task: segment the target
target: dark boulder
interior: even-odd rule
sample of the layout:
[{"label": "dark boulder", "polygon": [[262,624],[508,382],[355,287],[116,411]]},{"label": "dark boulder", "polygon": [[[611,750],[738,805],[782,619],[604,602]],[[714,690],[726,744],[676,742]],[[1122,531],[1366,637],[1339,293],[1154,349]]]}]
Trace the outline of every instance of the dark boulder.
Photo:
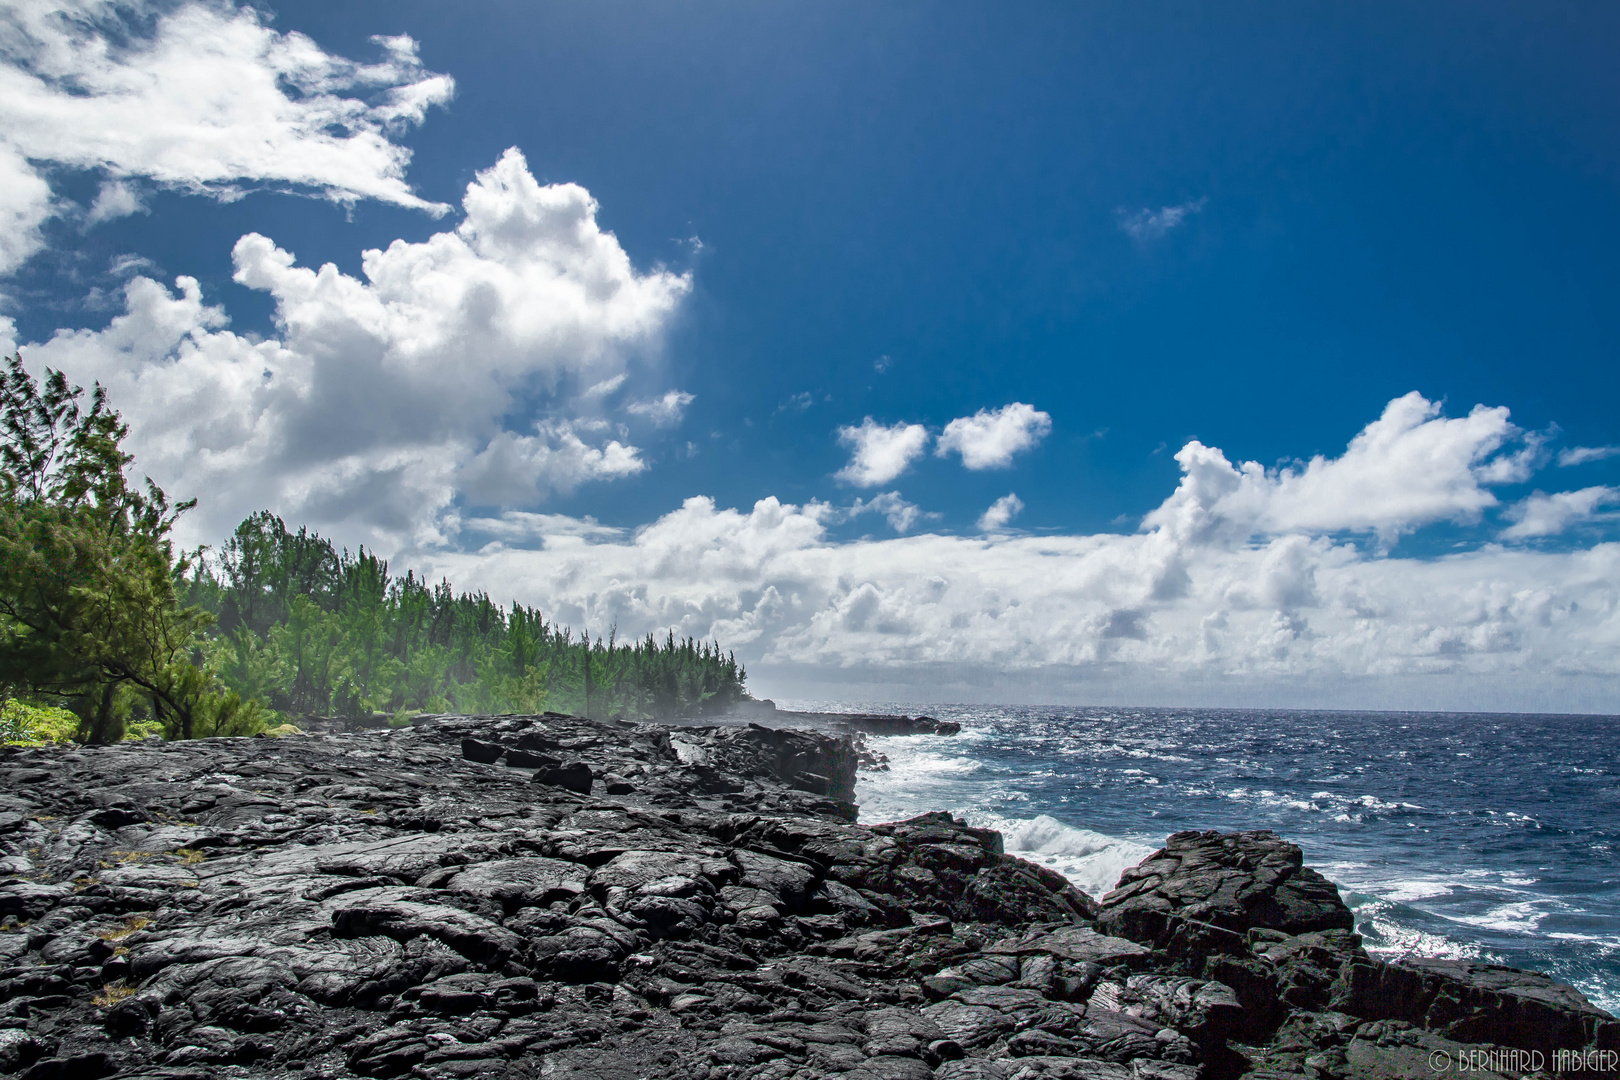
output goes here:
[{"label": "dark boulder", "polygon": [[1479,962],[1413,958],[1392,964],[1371,959],[1349,968],[1332,1005],[1343,1012],[1371,1019],[1395,1019],[1426,1028],[1459,1042],[1494,1042],[1542,1053],[1549,1058],[1559,1050],[1574,1050],[1589,1046],[1620,1051],[1620,1022],[1592,1006],[1579,992],[1542,974]]},{"label": "dark boulder", "polygon": [[461,740],[461,747],[462,755],[465,759],[486,764],[493,764],[500,760],[505,748],[498,743],[487,742],[469,737]]},{"label": "dark boulder", "polygon": [[1122,875],[1117,888],[1101,899],[1098,925],[1108,933],[1151,944],[1163,944],[1182,922],[1203,923],[1240,937],[1257,928],[1295,935],[1315,931],[1353,929],[1353,919],[1334,885],[1313,869],[1304,867],[1301,849],[1267,830],[1227,834],[1189,831],[1170,835],[1165,847]]},{"label": "dark boulder", "polygon": [[590,767],[582,762],[573,762],[569,764],[539,769],[534,775],[533,782],[560,787],[581,794],[589,794],[594,779]]},{"label": "dark boulder", "polygon": [[962,728],[956,721],[944,721],[924,715],[915,717],[904,715],[866,714],[840,714],[841,722],[862,733],[880,736],[931,735],[957,735]]}]

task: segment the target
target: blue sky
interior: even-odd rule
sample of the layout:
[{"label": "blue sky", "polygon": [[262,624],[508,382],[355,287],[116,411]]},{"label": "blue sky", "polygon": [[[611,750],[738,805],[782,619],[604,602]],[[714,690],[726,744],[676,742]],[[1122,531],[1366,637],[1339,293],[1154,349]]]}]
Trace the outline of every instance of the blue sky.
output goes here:
[{"label": "blue sky", "polygon": [[192,539],[211,542],[257,505],[461,582],[534,602],[577,624],[713,634],[740,647],[762,692],[1145,699],[1198,702],[1615,708],[1620,629],[1612,570],[1620,491],[1616,394],[1620,12],[1500,5],[744,5],[282,4],[257,14],[225,4],[79,2],[51,15],[20,6],[3,16],[11,201],[1,307],[26,355],[108,383],[135,427],[139,461],[175,493],[202,497]]}]

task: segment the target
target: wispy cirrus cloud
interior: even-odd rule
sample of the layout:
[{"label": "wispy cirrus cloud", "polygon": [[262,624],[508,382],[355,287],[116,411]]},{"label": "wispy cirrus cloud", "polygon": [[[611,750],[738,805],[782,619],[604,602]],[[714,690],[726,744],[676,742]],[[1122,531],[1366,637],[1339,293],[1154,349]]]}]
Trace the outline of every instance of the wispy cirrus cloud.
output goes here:
[{"label": "wispy cirrus cloud", "polygon": [[1620,455],[1620,446],[1603,446],[1601,447],[1572,447],[1561,450],[1557,457],[1557,464],[1562,467],[1575,466]]},{"label": "wispy cirrus cloud", "polygon": [[1006,529],[1011,523],[1026,507],[1023,502],[1014,492],[993,501],[978,520],[977,527],[984,532],[996,532]]},{"label": "wispy cirrus cloud", "polygon": [[1126,234],[1136,241],[1145,242],[1161,238],[1184,223],[1188,217],[1201,212],[1207,203],[1207,196],[1176,205],[1160,207],[1156,210],[1145,208],[1132,211],[1121,208],[1116,212],[1120,227]]},{"label": "wispy cirrus cloud", "polygon": [[679,423],[685,415],[685,409],[696,399],[693,394],[678,390],[671,390],[655,398],[633,402],[625,406],[626,411],[649,420],[656,426],[661,427],[672,426]]},{"label": "wispy cirrus cloud", "polygon": [[415,41],[405,36],[374,36],[381,58],[365,64],[327,53],[301,33],[278,33],[251,7],[202,2],[162,4],[139,0],[66,0],[53,4],[10,4],[0,11],[0,272],[12,271],[45,243],[41,229],[48,217],[75,209],[51,188],[51,168],[100,171],[107,181],[85,219],[92,224],[139,210],[143,184],[228,200],[262,187],[348,203],[370,199],[442,214],[451,207],[418,197],[403,178],[411,153],[396,138],[454,95],[454,81],[422,67]]}]

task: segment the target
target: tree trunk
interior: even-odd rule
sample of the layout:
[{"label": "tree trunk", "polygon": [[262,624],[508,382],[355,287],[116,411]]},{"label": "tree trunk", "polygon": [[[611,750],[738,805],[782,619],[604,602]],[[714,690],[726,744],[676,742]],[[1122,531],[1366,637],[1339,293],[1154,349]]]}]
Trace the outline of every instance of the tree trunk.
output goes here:
[{"label": "tree trunk", "polygon": [[119,683],[114,682],[103,683],[99,696],[96,701],[96,708],[91,723],[87,741],[92,744],[101,745],[120,742],[124,734],[124,725],[122,717],[115,714],[114,705]]}]

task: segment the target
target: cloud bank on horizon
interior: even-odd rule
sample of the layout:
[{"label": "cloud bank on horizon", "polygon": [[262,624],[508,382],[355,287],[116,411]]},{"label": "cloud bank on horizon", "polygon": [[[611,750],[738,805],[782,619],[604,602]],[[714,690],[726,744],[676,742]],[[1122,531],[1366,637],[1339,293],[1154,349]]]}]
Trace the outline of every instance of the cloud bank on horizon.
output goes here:
[{"label": "cloud bank on horizon", "polygon": [[[1269,467],[1189,439],[1175,455],[1181,480],[1132,532],[1054,535],[1017,530],[1026,502],[1010,491],[983,510],[973,535],[920,529],[937,515],[893,489],[847,503],[766,496],[741,509],[698,494],[637,528],[542,511],[553,494],[643,475],[657,468],[646,447],[680,440],[694,394],[658,383],[660,351],[694,284],[692,272],[637,268],[584,186],[539,182],[515,146],[466,185],[459,221],[426,238],[363,251],[358,278],[330,264],[312,268],[259,232],[242,234],[232,250],[234,281],[274,303],[274,334],[240,334],[195,277],[129,279],[120,311],[102,328],[65,328],[22,349],[29,365],[104,383],[132,426],[137,465],[174,493],[204,499],[186,523],[191,541],[215,541],[260,507],[466,587],[535,604],[575,627],[716,637],[757,668],[810,669],[903,680],[907,671],[1125,672],[1139,678],[1343,681],[1421,675],[1614,677],[1620,673],[1620,544],[1537,545],[1620,516],[1620,489],[1602,485],[1533,494],[1506,505],[1495,489],[1528,482],[1553,460],[1549,435],[1515,426],[1506,407],[1479,405],[1456,417],[1415,391],[1394,399],[1337,454]],[[265,188],[346,203],[367,199],[441,216],[451,209],[411,191],[402,134],[453,95],[451,78],[426,72],[409,37],[375,38],[385,59],[369,66],[330,55],[298,33],[276,33],[250,7],[82,3],[11,6],[0,21],[0,272],[13,271],[44,246],[47,219],[73,216],[90,226],[144,209],[143,192],[159,187],[222,200]],[[890,487],[932,454],[970,472],[1013,471],[1062,427],[1063,417],[1015,400],[933,425],[918,417],[843,423],[827,434],[850,458],[826,482],[861,489]],[[1205,207],[1204,199],[1120,217],[1133,240],[1156,241]],[[1473,542],[1443,555],[1396,556],[1402,538],[1444,524],[1472,530]],[[56,189],[53,168],[91,170],[101,183],[89,207],[70,205]],[[1561,467],[1603,460],[1614,447],[1569,447],[1556,456]],[[895,536],[839,537],[834,526],[880,519]]]}]

